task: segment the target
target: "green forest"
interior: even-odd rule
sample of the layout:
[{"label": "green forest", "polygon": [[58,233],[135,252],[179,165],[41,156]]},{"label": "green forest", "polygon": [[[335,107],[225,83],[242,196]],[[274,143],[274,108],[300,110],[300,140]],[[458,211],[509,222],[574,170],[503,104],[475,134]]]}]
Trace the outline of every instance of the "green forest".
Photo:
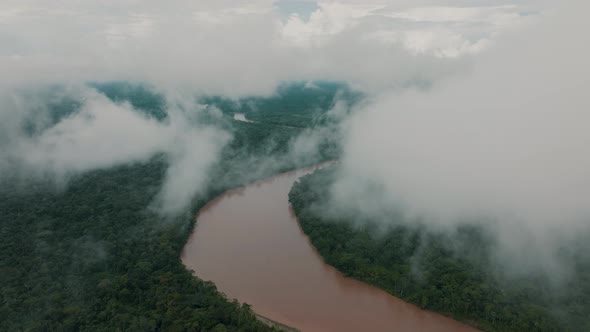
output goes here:
[{"label": "green forest", "polygon": [[562,257],[575,271],[573,279],[556,290],[550,288],[547,280],[541,275],[523,278],[507,278],[491,268],[490,252],[494,245],[494,240],[484,228],[465,224],[452,234],[434,231],[419,223],[407,222],[402,216],[393,214],[388,221],[367,218],[361,221],[348,216],[325,212],[330,203],[330,188],[336,176],[337,166],[333,166],[304,177],[294,185],[289,195],[289,199],[304,231],[325,261],[348,276],[374,285],[400,298],[426,309],[438,312],[487,331],[590,331],[590,263],[587,236],[582,236],[572,250],[563,253]]},{"label": "green forest", "polygon": [[[163,220],[150,206],[163,181],[168,161],[164,155],[157,155],[147,162],[124,165],[77,175],[63,188],[58,188],[49,180],[14,178],[3,181],[0,190],[0,331],[263,331],[271,329],[257,320],[248,305],[230,301],[217,291],[214,284],[200,280],[185,269],[180,260],[181,251],[194,224],[195,214],[207,201],[227,189],[239,186],[253,179],[247,176],[247,167],[256,168],[256,163],[245,164],[243,157],[280,159],[285,155],[289,141],[314,124],[310,119],[321,118],[331,104],[341,86],[331,85],[320,94],[316,89],[307,94],[298,87],[296,98],[284,89],[270,100],[256,99],[260,103],[268,103],[265,114],[272,115],[272,122],[246,123],[231,120],[233,109],[218,105],[225,116],[218,125],[231,132],[234,138],[223,150],[221,159],[213,169],[206,194],[195,200],[190,209],[174,219]],[[156,119],[166,119],[164,97],[152,91],[149,87],[122,82],[89,84],[116,102],[128,102],[140,111]],[[67,98],[47,98],[54,123],[76,111],[81,103]],[[284,113],[285,108],[307,107],[305,122],[291,123]],[[255,175],[261,177],[300,166],[286,160]],[[335,147],[330,147],[313,162],[334,158]],[[32,135],[44,129],[31,124],[28,132]],[[302,128],[287,128],[283,125]]]},{"label": "green forest", "polygon": [[273,95],[266,97],[249,97],[233,100],[219,96],[201,97],[200,101],[206,104],[215,105],[225,113],[231,114],[236,113],[244,113],[249,120],[261,123],[299,128],[307,128],[320,125],[325,125],[332,121],[325,111],[332,108],[336,99],[349,107],[360,102],[365,96],[359,92],[351,89],[343,82],[315,81],[313,87],[307,87],[305,82],[286,83],[279,86]]}]

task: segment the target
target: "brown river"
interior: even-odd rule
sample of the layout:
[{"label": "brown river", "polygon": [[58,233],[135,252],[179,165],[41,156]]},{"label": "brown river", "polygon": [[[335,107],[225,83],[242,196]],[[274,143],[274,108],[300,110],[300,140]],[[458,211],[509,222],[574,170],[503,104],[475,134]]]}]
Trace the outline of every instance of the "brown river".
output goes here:
[{"label": "brown river", "polygon": [[270,319],[306,331],[476,331],[470,327],[435,313],[423,310],[364,283],[347,278],[324,262],[301,229],[288,203],[288,193],[293,183],[301,176],[312,171],[311,168],[279,175],[266,180],[256,182],[243,188],[229,191],[207,204],[197,216],[197,224],[183,251],[182,260],[186,267],[194,271],[201,279],[213,281],[228,298],[251,304],[255,312]]}]

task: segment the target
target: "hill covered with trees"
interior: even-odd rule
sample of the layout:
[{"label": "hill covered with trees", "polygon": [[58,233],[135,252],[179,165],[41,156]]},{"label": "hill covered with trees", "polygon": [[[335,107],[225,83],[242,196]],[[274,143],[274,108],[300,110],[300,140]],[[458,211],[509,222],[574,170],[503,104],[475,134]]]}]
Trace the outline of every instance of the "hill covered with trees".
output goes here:
[{"label": "hill covered with trees", "polygon": [[[272,159],[281,160],[288,152],[288,143],[301,133],[302,129],[286,128],[263,122],[247,123],[232,120],[231,111],[225,110],[218,124],[233,135],[233,140],[222,150],[222,156],[211,172],[206,193],[193,201],[191,207],[174,218],[163,218],[151,207],[165,176],[168,160],[162,155],[156,155],[147,162],[129,164],[75,175],[64,188],[57,188],[51,180],[18,178],[4,179],[0,190],[0,331],[20,331],[263,331],[271,329],[258,321],[249,307],[227,299],[217,291],[214,284],[200,280],[185,269],[180,260],[181,251],[193,226],[195,213],[210,199],[227,189],[241,185],[255,177],[267,176],[298,166],[286,159],[249,177],[243,173],[258,167],[255,160]],[[115,102],[127,102],[149,116],[162,121],[166,118],[164,97],[144,86],[117,82],[91,85]],[[315,90],[308,95],[299,90],[298,95],[273,97],[272,102],[257,98],[259,103],[270,103],[276,108],[273,122],[293,126],[299,125],[281,117],[282,108],[294,107],[289,100],[299,100],[300,107],[313,107],[313,111],[307,112],[310,117],[318,117],[327,110],[328,100],[335,95],[328,93],[322,103],[316,103],[318,96]],[[81,103],[66,98],[51,102],[53,124],[75,112]],[[45,129],[31,126],[30,135]],[[319,156],[323,160],[335,157],[329,153]],[[265,114],[270,114],[274,108],[268,107]],[[255,162],[245,163],[245,156]]]}]

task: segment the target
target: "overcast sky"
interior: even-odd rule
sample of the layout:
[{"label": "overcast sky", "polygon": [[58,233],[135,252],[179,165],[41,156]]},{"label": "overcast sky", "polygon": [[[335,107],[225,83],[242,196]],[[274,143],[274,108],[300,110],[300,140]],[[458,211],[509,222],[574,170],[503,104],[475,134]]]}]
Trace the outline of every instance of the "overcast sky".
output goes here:
[{"label": "overcast sky", "polygon": [[538,1],[335,1],[318,2],[298,1],[112,1],[20,1],[6,0],[0,6],[0,84],[15,83],[125,79],[154,81],[167,86],[172,84],[189,85],[196,89],[235,95],[269,93],[278,82],[285,80],[314,79],[331,79],[346,80],[372,90],[394,86],[412,79],[435,79],[457,69],[449,69],[448,59],[481,52],[500,35],[551,8]]}]

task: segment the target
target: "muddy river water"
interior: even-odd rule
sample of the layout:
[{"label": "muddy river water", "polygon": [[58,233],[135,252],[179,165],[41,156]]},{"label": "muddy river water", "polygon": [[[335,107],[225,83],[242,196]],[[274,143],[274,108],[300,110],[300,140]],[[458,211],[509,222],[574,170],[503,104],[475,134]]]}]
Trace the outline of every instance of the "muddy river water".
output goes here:
[{"label": "muddy river water", "polygon": [[300,228],[288,202],[288,193],[293,183],[301,176],[312,171],[311,168],[287,173],[234,190],[228,191],[204,207],[197,217],[197,224],[183,251],[182,262],[200,278],[213,281],[228,298],[251,304],[254,311],[271,319],[304,331],[476,331],[467,326],[438,314],[422,310],[367,284],[347,278],[333,268],[325,264]]}]

